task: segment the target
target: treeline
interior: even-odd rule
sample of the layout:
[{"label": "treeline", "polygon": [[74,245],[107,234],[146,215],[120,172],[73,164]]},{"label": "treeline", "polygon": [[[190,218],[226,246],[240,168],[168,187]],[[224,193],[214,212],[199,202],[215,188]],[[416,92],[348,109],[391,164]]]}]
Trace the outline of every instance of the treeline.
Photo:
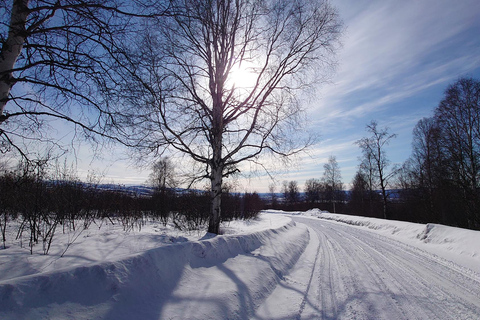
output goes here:
[{"label": "treeline", "polygon": [[[276,192],[276,186],[272,184],[269,188],[270,192],[268,196],[264,199],[266,208],[289,211],[304,211],[316,208],[321,210],[330,212],[380,218],[384,218],[384,210],[382,192],[377,189],[379,185],[379,180],[373,169],[373,162],[369,171],[365,165],[360,165],[359,170],[353,182],[351,190],[345,190],[345,186],[342,181],[340,169],[335,156],[330,156],[327,163],[324,164],[324,171],[321,178],[312,178],[307,180],[302,188],[297,181],[283,181],[280,194]],[[392,191],[388,189],[388,196],[391,196]],[[366,172],[371,172],[369,177]]]},{"label": "treeline", "polygon": [[433,116],[422,119],[418,122],[413,131],[412,155],[403,165],[398,174],[398,184],[400,188],[401,209],[412,219],[424,222],[433,222],[473,229],[480,229],[480,87],[480,81],[470,78],[462,78],[447,88],[444,97],[434,111]]},{"label": "treeline", "polygon": [[356,142],[362,150],[361,164],[352,184],[350,199],[350,212],[361,215],[378,215],[378,198],[380,198],[384,218],[424,223],[436,223],[472,229],[480,230],[480,81],[472,78],[461,78],[446,88],[442,99],[431,117],[420,119],[413,130],[412,155],[400,166],[392,166],[386,155],[385,146],[397,136],[389,132],[388,128],[379,128],[374,120],[367,126],[367,130],[371,135]]},{"label": "treeline", "polygon": [[435,223],[480,230],[480,81],[470,78],[461,78],[446,89],[443,98],[430,117],[421,119],[413,130],[412,154],[404,164],[395,166],[388,159],[386,148],[397,135],[389,133],[389,128],[380,128],[375,120],[365,127],[370,135],[355,142],[363,153],[349,192],[343,192],[343,183],[339,182],[333,183],[333,172],[338,171],[336,177],[341,176],[334,157],[326,164],[324,177],[320,180],[312,179],[307,181],[304,191],[304,199],[300,199],[299,189],[295,181],[284,183],[284,202],[275,204],[277,208],[284,208],[298,210],[315,207],[332,212],[348,213],[356,215],[423,223]]},{"label": "treeline", "polygon": [[305,211],[313,208],[317,208],[331,212],[346,212],[348,197],[344,190],[339,166],[335,156],[330,156],[327,163],[325,163],[323,176],[320,179],[314,178],[307,180],[302,193],[297,181],[284,181],[282,184],[281,197],[277,196],[276,185],[269,185],[270,195],[266,200],[269,208],[290,211]]},{"label": "treeline", "polygon": [[[195,190],[185,190],[178,192],[169,188],[156,188],[153,194],[147,196],[129,193],[122,186],[106,190],[97,182],[85,183],[76,178],[72,170],[65,167],[61,169],[57,166],[54,174],[47,175],[45,161],[20,166],[17,170],[6,172],[0,175],[0,228],[4,249],[6,246],[8,228],[14,228],[8,234],[15,234],[16,239],[28,239],[28,245],[32,253],[34,245],[41,244],[45,254],[47,254],[57,232],[66,232],[89,228],[93,222],[100,226],[102,220],[121,224],[126,232],[135,228],[141,229],[147,220],[156,220],[166,225],[171,223],[177,228],[183,230],[193,230],[203,228],[208,224],[210,205],[210,192]],[[222,221],[229,221],[235,219],[248,219],[256,216],[263,207],[259,195],[255,193],[237,194],[225,190],[222,197]]]}]

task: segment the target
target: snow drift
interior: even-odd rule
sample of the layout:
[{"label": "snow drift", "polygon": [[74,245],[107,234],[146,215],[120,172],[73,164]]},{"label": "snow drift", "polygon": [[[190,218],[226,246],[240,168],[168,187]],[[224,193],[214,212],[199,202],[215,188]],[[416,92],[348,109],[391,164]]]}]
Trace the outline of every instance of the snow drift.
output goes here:
[{"label": "snow drift", "polygon": [[225,235],[206,240],[174,244],[148,250],[140,254],[117,261],[35,275],[31,275],[0,282],[0,319],[6,319],[136,319],[247,318],[271,292],[279,281],[297,261],[309,241],[308,230],[290,221],[282,227],[240,235]]}]

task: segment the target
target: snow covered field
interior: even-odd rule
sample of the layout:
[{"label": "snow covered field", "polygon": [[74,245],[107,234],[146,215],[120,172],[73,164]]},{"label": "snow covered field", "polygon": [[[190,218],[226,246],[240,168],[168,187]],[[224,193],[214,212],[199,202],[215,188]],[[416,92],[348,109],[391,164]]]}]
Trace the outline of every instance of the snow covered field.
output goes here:
[{"label": "snow covered field", "polygon": [[[121,226],[108,224],[99,228],[94,225],[81,233],[58,235],[48,256],[41,255],[43,249],[37,248],[31,256],[28,248],[20,248],[20,243],[9,243],[7,250],[0,250],[0,319],[274,319],[391,318],[410,318],[437,317],[449,319],[480,317],[480,232],[430,224],[425,225],[325,213],[317,209],[303,213],[263,212],[256,221],[233,222],[222,227],[224,235],[212,238],[197,232],[188,233],[176,231],[156,223],[148,224],[139,231],[124,232]],[[64,256],[60,256],[74,239]]]}]

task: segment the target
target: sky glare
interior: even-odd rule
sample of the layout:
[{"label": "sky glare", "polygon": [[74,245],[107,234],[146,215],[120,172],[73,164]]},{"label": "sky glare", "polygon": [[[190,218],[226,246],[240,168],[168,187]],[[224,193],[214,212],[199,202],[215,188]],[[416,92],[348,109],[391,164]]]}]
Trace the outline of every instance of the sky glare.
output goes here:
[{"label": "sky glare", "polygon": [[[345,25],[345,32],[342,39],[343,46],[338,53],[338,64],[335,74],[329,82],[318,89],[308,103],[308,127],[319,138],[319,142],[289,168],[287,173],[276,176],[279,191],[282,180],[296,180],[302,188],[306,179],[322,177],[324,164],[331,155],[335,156],[340,166],[343,182],[349,185],[357,169],[360,150],[353,142],[368,135],[364,127],[372,120],[377,120],[379,127],[390,127],[390,132],[399,135],[387,148],[387,155],[393,163],[402,164],[411,153],[412,129],[421,118],[433,115],[433,111],[442,98],[444,89],[460,77],[465,76],[480,78],[480,2],[476,0],[367,1],[345,0],[331,0],[331,4],[336,6]],[[100,161],[90,161],[83,146],[84,158],[77,163],[80,176],[85,175],[89,166],[100,168],[106,182],[129,184],[144,183],[150,173],[146,169],[139,171],[129,161],[115,159]],[[267,192],[272,179],[260,173],[258,177],[240,178],[241,190]]]}]

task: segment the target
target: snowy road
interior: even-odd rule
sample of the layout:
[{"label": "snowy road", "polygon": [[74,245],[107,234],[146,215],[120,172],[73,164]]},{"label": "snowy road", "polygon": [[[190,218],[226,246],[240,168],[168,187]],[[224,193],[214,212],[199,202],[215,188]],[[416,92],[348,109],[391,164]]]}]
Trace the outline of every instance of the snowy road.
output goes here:
[{"label": "snowy road", "polygon": [[255,319],[476,319],[480,318],[480,277],[468,269],[465,269],[418,249],[380,235],[343,224],[314,219],[294,218],[297,223],[305,223],[310,229],[310,244],[290,274],[279,284],[275,290],[257,311]]}]

